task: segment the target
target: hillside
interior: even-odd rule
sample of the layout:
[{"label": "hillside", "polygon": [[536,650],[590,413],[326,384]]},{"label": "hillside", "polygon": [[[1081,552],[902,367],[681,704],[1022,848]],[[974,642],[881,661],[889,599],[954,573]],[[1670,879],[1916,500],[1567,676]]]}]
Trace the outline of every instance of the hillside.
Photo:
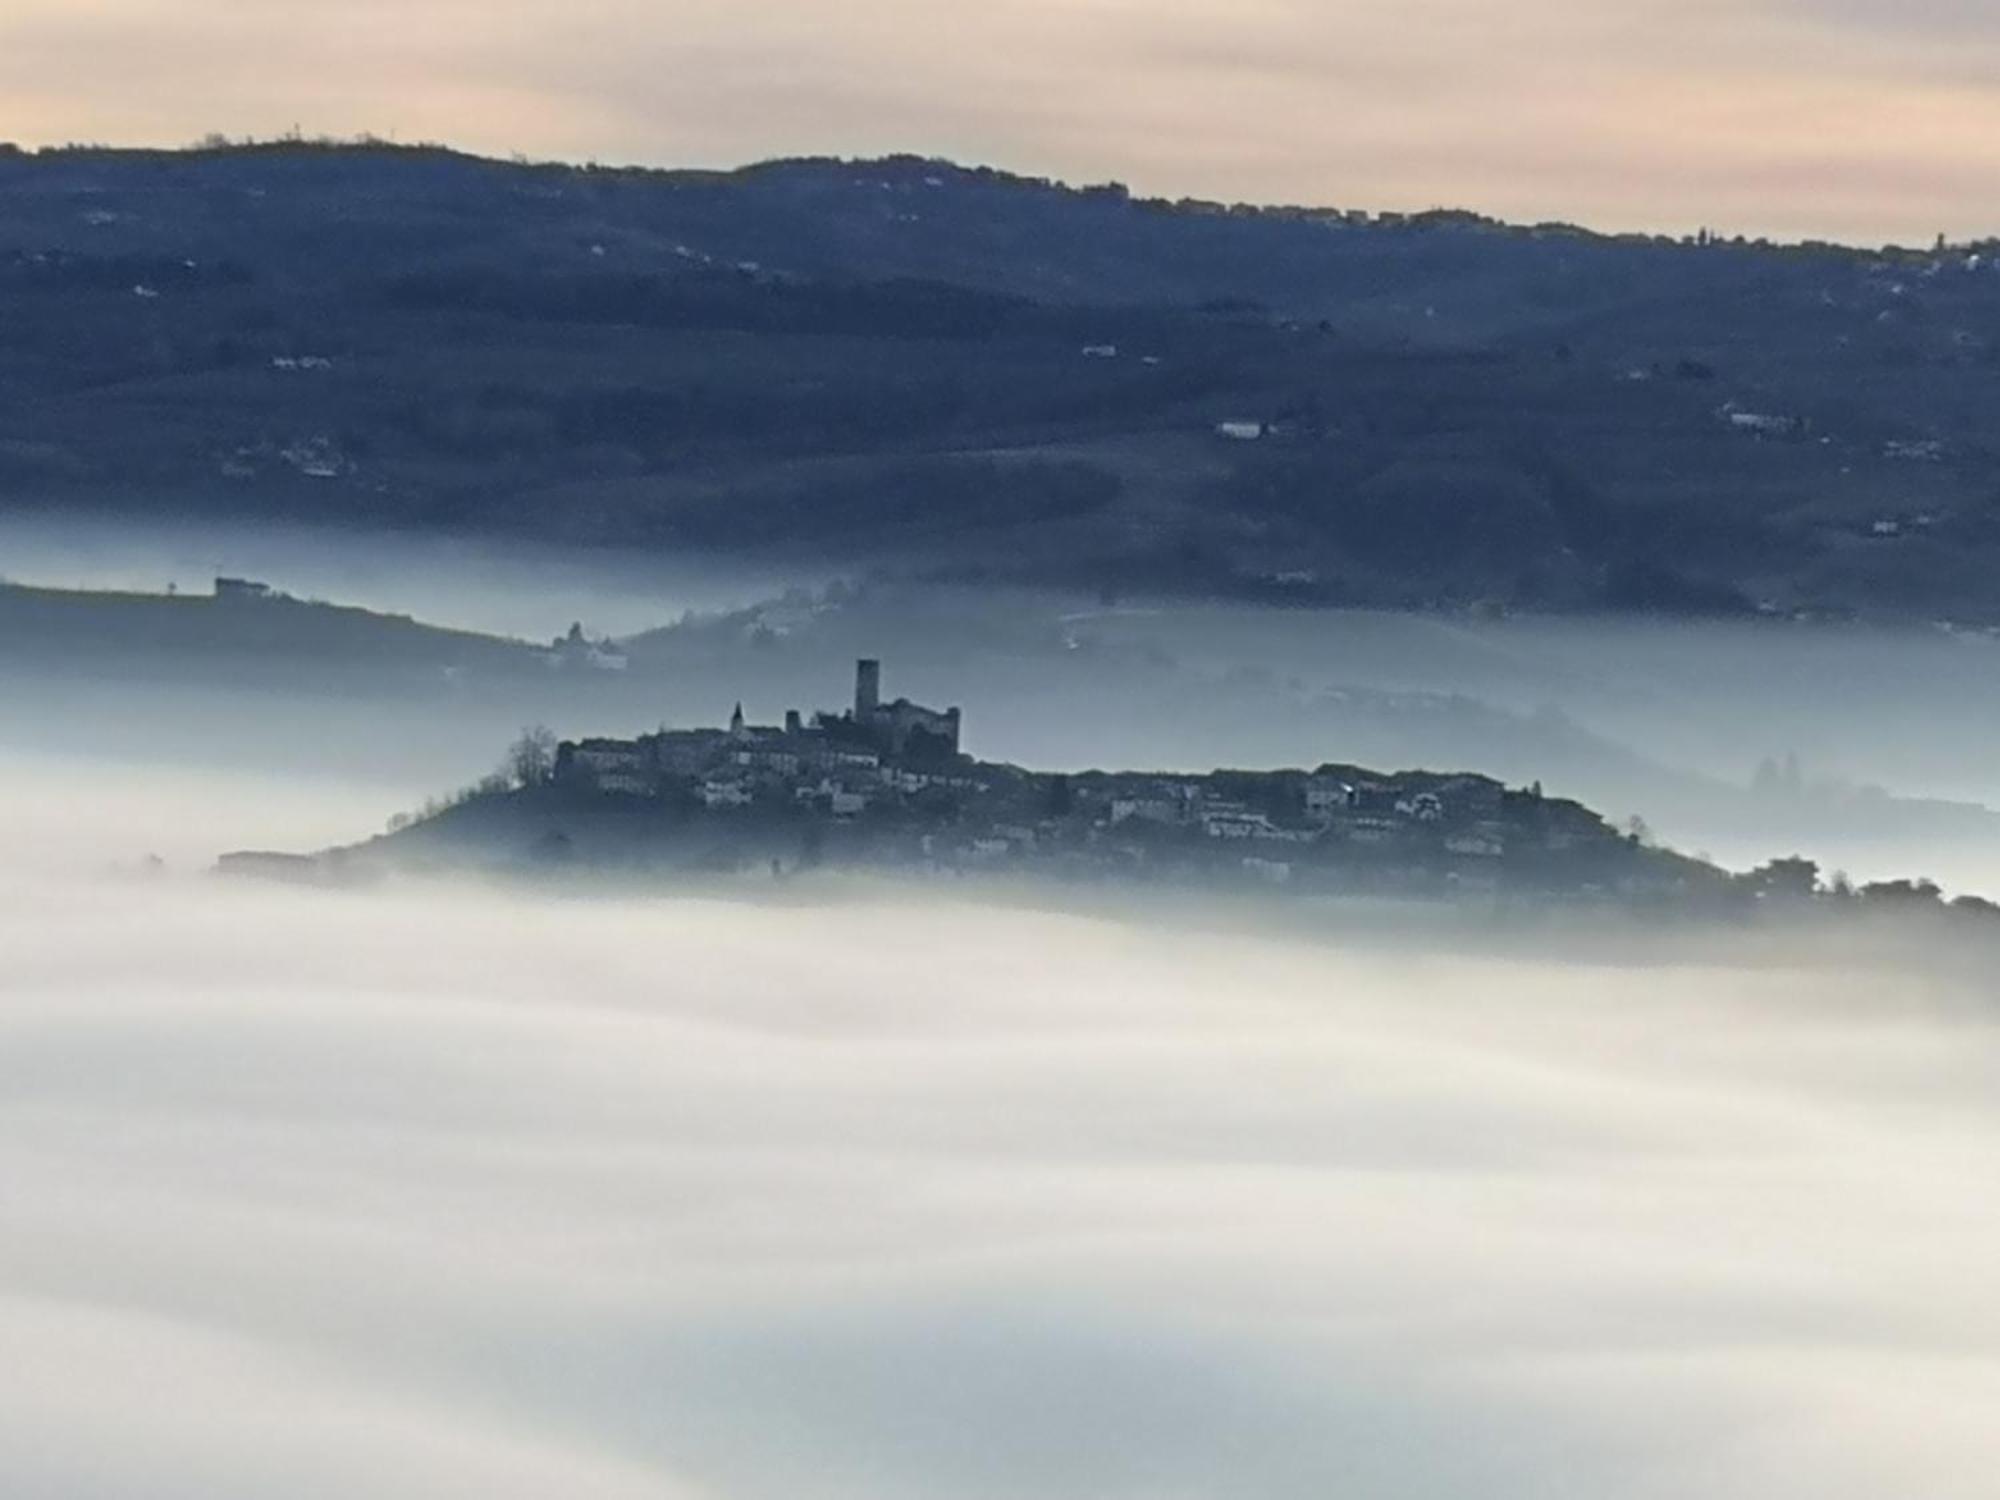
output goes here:
[{"label": "hillside", "polygon": [[232,677],[261,672],[292,683],[326,674],[349,673],[436,682],[442,674],[549,674],[538,652],[524,643],[437,626],[348,606],[297,599],[250,582],[211,594],[149,594],[39,588],[0,583],[0,667],[46,671],[86,670],[101,677],[114,668],[149,678],[169,669]]},{"label": "hillside", "polygon": [[1649,842],[1638,827],[1623,831],[1587,805],[1475,774],[1372,770],[1347,763],[1274,771],[1042,773],[922,746],[896,751],[852,715],[808,726],[664,731],[632,741],[567,741],[541,769],[494,777],[363,842],[310,854],[239,851],[220,858],[219,874],[329,885],[365,884],[395,873],[500,875],[777,886],[841,871],[980,890],[1028,889],[1144,893],[1154,900],[1192,893],[1265,904],[1282,896],[1330,912],[1344,902],[1415,902],[1505,913],[1529,905],[1645,918],[1951,917],[1992,932],[2000,907],[1976,895],[1948,901],[1934,881],[1900,878],[1857,886],[1800,856],[1769,860],[1742,874]]},{"label": "hillside", "polygon": [[2000,618],[2000,467],[1983,422],[2000,390],[2000,261],[1976,249],[1915,253],[1605,238],[1566,228],[1515,229],[1456,213],[1409,218],[1152,202],[920,160],[780,163],[719,175],[505,164],[435,150],[291,145],[204,151],[0,154],[0,503],[170,515],[239,513],[433,528],[670,552],[748,553],[1110,590],[1409,605],[1470,601],[1725,613],[1754,607]]},{"label": "hillside", "polygon": [[1059,776],[959,756],[855,762],[853,750],[817,752],[812,730],[784,742],[759,741],[747,767],[723,731],[679,732],[673,739],[713,738],[705,770],[660,772],[642,792],[623,770],[608,777],[588,767],[588,752],[645,757],[649,741],[566,744],[550,781],[482,786],[371,841],[309,857],[241,853],[223,858],[224,872],[305,874],[342,879],[397,870],[569,868],[603,874],[787,877],[848,868],[925,879],[1004,876],[1112,886],[1285,891],[1323,897],[1388,896],[1451,901],[1509,896],[1701,906],[1728,889],[1729,877],[1711,863],[1640,844],[1585,806],[1480,777],[1325,765],[1314,771],[1218,771],[1198,776],[1122,771]]}]

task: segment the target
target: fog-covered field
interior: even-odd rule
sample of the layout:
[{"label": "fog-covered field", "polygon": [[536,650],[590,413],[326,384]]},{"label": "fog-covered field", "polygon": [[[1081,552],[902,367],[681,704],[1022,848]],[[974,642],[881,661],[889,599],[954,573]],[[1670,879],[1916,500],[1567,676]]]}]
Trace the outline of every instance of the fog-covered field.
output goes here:
[{"label": "fog-covered field", "polygon": [[[1854,946],[1835,955],[1728,946],[1496,957],[1428,938],[1366,946],[833,891],[800,901],[589,900],[429,885],[317,894],[190,874],[200,843],[255,826],[306,843],[361,812],[371,791],[77,762],[9,761],[0,807],[0,1381],[0,1492],[81,1500],[639,1497],[1382,1497],[1985,1497],[2000,1406],[2000,1034],[1979,969]],[[138,828],[183,863],[162,877],[104,870]]]}]

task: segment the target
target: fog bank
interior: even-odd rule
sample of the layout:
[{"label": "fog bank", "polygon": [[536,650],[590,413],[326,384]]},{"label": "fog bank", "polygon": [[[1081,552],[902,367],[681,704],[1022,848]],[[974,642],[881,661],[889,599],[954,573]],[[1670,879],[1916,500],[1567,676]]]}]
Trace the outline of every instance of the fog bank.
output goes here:
[{"label": "fog bank", "polygon": [[191,878],[107,881],[50,872],[20,778],[0,801],[0,1183],[1,1488],[69,1497],[793,1497],[1304,1496],[1973,1497],[1988,1492],[2000,1398],[2000,1209],[2000,1055],[1985,987],[1962,978],[1790,954],[1745,963],[1520,961],[1201,933],[939,902],[593,902],[420,887],[328,895]]}]

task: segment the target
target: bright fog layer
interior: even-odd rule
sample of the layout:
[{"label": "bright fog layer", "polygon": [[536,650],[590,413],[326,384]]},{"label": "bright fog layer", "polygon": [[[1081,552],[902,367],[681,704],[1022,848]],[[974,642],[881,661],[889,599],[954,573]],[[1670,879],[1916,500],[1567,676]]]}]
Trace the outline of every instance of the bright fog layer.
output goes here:
[{"label": "bright fog layer", "polygon": [[169,878],[51,876],[38,851],[50,820],[18,781],[0,807],[0,1185],[0,1490],[69,1500],[488,1497],[1301,1497],[1969,1497],[1990,1495],[2000,1403],[2000,1058],[1987,991],[1974,981],[1795,954],[1626,966],[1298,942],[937,903],[594,902],[418,887],[347,896]]}]

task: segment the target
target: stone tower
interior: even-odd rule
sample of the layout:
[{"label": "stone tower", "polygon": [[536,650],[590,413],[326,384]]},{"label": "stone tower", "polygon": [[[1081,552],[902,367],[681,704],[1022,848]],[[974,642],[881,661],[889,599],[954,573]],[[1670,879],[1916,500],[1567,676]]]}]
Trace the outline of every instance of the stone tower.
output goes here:
[{"label": "stone tower", "polygon": [[854,713],[856,723],[866,724],[874,718],[879,710],[881,667],[878,659],[862,659],[857,662]]}]

